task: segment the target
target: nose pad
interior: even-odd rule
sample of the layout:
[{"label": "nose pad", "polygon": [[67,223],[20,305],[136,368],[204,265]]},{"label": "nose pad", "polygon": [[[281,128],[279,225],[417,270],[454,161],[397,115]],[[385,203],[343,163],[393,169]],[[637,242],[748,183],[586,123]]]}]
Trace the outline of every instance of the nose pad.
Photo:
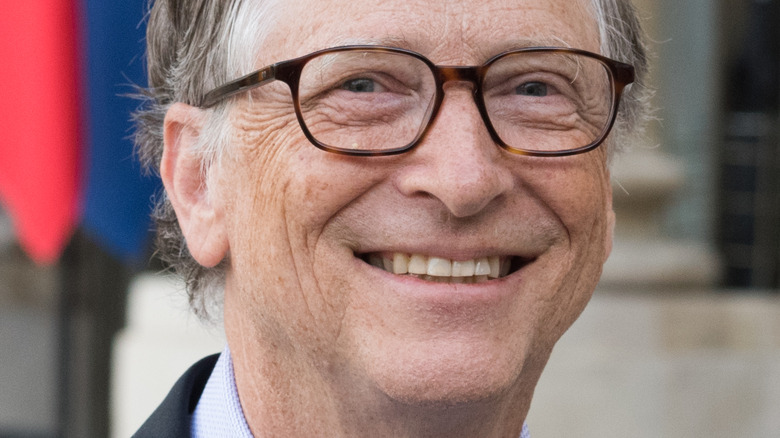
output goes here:
[{"label": "nose pad", "polygon": [[448,90],[455,88],[456,89],[463,88],[467,88],[471,90],[471,94],[474,95],[476,94],[476,87],[474,82],[470,80],[449,80],[442,84],[442,90],[446,95]]},{"label": "nose pad", "polygon": [[445,96],[426,136],[413,153],[413,162],[404,171],[399,183],[399,190],[406,195],[425,194],[439,201],[452,216],[461,218],[477,215],[513,187],[513,179],[502,150],[493,140],[488,131],[474,99],[473,82],[471,87],[462,87],[469,81],[445,82]]}]

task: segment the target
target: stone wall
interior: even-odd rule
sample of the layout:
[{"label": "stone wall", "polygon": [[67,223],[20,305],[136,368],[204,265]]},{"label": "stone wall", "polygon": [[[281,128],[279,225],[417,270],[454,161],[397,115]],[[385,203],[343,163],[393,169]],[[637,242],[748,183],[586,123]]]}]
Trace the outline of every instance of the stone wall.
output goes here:
[{"label": "stone wall", "polygon": [[536,437],[572,436],[581,437],[683,438],[688,437],[776,437],[780,428],[780,418],[777,414],[780,403],[780,298],[777,294],[697,292],[667,293],[601,290],[595,293],[593,300],[580,319],[560,341],[537,388],[528,423]]}]

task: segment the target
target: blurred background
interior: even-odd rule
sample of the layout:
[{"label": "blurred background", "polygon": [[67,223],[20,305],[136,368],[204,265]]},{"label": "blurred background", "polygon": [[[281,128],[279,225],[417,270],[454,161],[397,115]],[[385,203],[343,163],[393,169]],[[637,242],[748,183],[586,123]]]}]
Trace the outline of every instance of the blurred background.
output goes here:
[{"label": "blurred background", "polygon": [[[777,437],[780,430],[780,154],[780,0],[636,0],[652,40],[656,117],[644,140],[616,159],[613,170],[617,226],[615,248],[590,306],[560,342],[537,389],[529,420],[533,436],[622,437]],[[144,175],[132,154],[130,113],[137,105],[133,84],[144,85],[144,18],[146,1],[42,0],[5,5],[0,22],[0,54],[6,60],[0,70],[0,240],[0,437],[128,437],[156,406],[178,376],[197,358],[222,349],[221,330],[202,326],[189,315],[181,285],[165,275],[153,256],[148,215],[160,184],[154,176]]]}]

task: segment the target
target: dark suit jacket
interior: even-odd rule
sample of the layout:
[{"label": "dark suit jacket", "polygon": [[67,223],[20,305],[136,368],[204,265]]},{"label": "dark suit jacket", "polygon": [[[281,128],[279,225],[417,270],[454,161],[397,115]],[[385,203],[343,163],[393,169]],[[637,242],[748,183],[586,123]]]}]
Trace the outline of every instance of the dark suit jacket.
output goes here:
[{"label": "dark suit jacket", "polygon": [[202,359],[186,371],[175,384],[169,393],[160,405],[133,436],[135,438],[174,438],[179,437],[190,438],[190,425],[191,417],[220,354],[216,354]]}]

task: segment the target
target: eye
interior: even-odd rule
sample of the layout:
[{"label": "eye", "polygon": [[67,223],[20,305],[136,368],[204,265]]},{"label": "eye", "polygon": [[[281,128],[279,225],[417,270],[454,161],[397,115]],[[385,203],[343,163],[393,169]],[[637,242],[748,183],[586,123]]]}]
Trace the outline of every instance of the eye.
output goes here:
[{"label": "eye", "polygon": [[548,95],[548,85],[544,83],[540,82],[528,82],[522,84],[515,89],[516,94],[525,96],[540,97],[544,97]]},{"label": "eye", "polygon": [[367,78],[355,78],[357,79],[346,80],[339,88],[344,90],[357,93],[370,93],[375,91],[376,85],[375,81],[371,79]]}]

